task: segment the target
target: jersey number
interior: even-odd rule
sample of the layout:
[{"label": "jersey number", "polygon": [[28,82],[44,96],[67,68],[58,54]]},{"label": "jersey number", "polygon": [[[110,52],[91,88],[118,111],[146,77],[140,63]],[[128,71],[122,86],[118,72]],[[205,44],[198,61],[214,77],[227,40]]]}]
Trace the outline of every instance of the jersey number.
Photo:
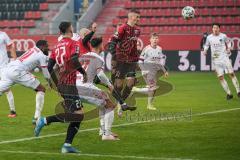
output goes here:
[{"label": "jersey number", "polygon": [[56,63],[60,66],[64,65],[64,58],[66,54],[66,51],[65,46],[63,46],[56,49]]}]

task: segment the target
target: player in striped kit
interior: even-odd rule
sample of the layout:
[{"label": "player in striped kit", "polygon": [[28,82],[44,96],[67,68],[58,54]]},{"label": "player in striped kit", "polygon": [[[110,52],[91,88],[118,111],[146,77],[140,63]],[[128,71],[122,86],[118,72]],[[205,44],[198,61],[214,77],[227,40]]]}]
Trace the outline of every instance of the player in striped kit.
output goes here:
[{"label": "player in striped kit", "polygon": [[26,87],[31,88],[36,91],[36,109],[33,121],[35,124],[35,120],[41,116],[41,113],[44,103],[45,88],[35,76],[31,73],[30,73],[33,69],[37,67],[41,68],[44,76],[48,81],[50,77],[47,69],[48,57],[48,45],[47,41],[43,40],[39,40],[36,44],[36,46],[30,49],[21,56],[16,59],[16,60],[11,62],[3,69],[2,70],[2,78],[0,82],[0,95],[6,91],[10,89],[10,87],[14,85],[15,84],[20,84]]},{"label": "player in striped kit", "polygon": [[156,33],[152,33],[150,39],[150,45],[146,46],[143,50],[140,56],[139,61],[139,65],[141,69],[142,75],[145,81],[147,86],[145,88],[141,88],[133,87],[132,92],[133,93],[137,92],[145,94],[149,95],[148,96],[148,102],[147,109],[152,110],[156,110],[156,109],[153,105],[153,101],[156,89],[158,88],[157,84],[157,80],[158,80],[160,75],[161,75],[160,71],[162,71],[165,77],[168,77],[168,73],[164,66],[165,64],[165,56],[162,52],[162,48],[158,45],[159,39],[157,34]]},{"label": "player in striped kit", "polygon": [[227,100],[229,100],[233,98],[233,96],[224,77],[224,73],[229,74],[229,75],[236,90],[238,96],[240,99],[240,92],[239,83],[234,73],[234,72],[229,56],[231,53],[231,44],[226,34],[224,34],[220,32],[220,24],[216,23],[212,24],[212,29],[213,33],[209,35],[208,34],[204,48],[204,52],[203,52],[206,56],[208,48],[211,47],[211,55],[213,63],[215,67],[215,71],[221,84],[223,88],[227,94]]},{"label": "player in striped kit", "polygon": [[[11,40],[8,35],[4,32],[0,31],[0,80],[1,78],[1,74],[3,69],[9,62],[9,58],[7,52],[7,48],[9,49],[11,56],[12,60],[15,60],[17,58],[16,53],[13,42]],[[12,92],[10,89],[5,91],[6,94],[10,109],[10,115],[9,113],[8,117],[16,117],[16,111],[14,101],[14,97]]]}]

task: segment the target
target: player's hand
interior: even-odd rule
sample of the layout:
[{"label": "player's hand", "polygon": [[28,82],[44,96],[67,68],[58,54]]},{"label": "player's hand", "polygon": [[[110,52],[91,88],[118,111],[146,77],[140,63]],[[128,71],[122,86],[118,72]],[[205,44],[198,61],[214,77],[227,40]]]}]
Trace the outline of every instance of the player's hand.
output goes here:
[{"label": "player's hand", "polygon": [[97,27],[97,23],[94,22],[92,25],[92,31],[95,32],[96,32]]},{"label": "player's hand", "polygon": [[111,93],[113,92],[114,88],[114,86],[113,85],[109,85],[108,87]]},{"label": "player's hand", "polygon": [[164,76],[166,79],[169,75],[169,73],[167,72],[166,73],[165,71]]},{"label": "player's hand", "polygon": [[206,57],[207,53],[207,52],[203,50],[202,54],[203,53]]},{"label": "player's hand", "polygon": [[87,76],[86,72],[84,75],[83,73],[83,83],[86,83],[88,79]]},{"label": "player's hand", "polygon": [[231,54],[231,49],[229,47],[227,50],[227,54]]}]

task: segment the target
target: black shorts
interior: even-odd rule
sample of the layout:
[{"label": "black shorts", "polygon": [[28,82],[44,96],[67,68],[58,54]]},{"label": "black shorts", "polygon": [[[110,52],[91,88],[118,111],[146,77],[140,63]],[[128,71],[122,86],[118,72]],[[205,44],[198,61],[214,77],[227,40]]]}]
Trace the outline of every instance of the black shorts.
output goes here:
[{"label": "black shorts", "polygon": [[121,62],[117,61],[116,63],[115,72],[116,70],[115,78],[118,79],[125,79],[127,77],[135,77],[136,75],[136,71],[137,63],[135,62]]},{"label": "black shorts", "polygon": [[62,106],[66,114],[67,113],[72,113],[76,111],[81,109],[82,108],[82,104],[79,96],[78,91],[75,85],[58,85],[58,90],[62,97],[63,97],[64,101]]}]

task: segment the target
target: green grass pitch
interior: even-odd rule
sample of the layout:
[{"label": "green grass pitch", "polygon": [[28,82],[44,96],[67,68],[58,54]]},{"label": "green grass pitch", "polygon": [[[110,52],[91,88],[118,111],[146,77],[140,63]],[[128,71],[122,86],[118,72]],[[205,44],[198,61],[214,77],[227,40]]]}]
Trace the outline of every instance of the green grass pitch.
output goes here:
[{"label": "green grass pitch", "polygon": [[[154,102],[155,106],[166,116],[161,120],[156,120],[146,123],[138,123],[137,121],[145,120],[144,117],[130,119],[125,116],[119,119],[116,115],[114,125],[123,124],[131,124],[114,127],[112,130],[120,135],[120,141],[111,142],[101,141],[97,129],[87,130],[98,127],[98,119],[83,122],[81,125],[81,132],[76,137],[72,145],[81,150],[81,155],[63,155],[59,153],[65,137],[63,134],[53,136],[53,134],[64,133],[68,124],[53,124],[44,128],[41,133],[41,136],[48,136],[44,138],[35,139],[33,133],[33,128],[31,121],[35,108],[35,93],[31,90],[17,85],[12,88],[14,94],[17,112],[18,114],[17,118],[7,118],[8,111],[8,104],[5,96],[0,97],[0,160],[39,160],[37,159],[62,160],[77,159],[88,160],[151,159],[174,159],[178,160],[187,159],[216,160],[235,160],[240,159],[240,99],[236,97],[236,92],[227,76],[228,83],[234,95],[234,99],[227,101],[226,96],[214,73],[206,72],[186,72],[182,73],[178,72],[170,72],[170,76],[167,80],[163,79],[173,85],[174,89],[167,94],[157,97]],[[54,108],[61,98],[53,91],[48,90],[45,97],[45,103],[43,115],[50,115],[54,113]],[[155,114],[160,115],[160,112],[147,111],[146,106],[146,98],[141,98],[136,100],[138,108],[136,112],[141,115],[148,115]],[[182,114],[190,115],[190,111],[193,116],[182,118],[173,118],[173,115]],[[94,106],[85,105],[86,111]],[[136,113],[127,113],[134,116]],[[11,142],[14,140],[21,140],[16,142]],[[240,81],[239,72],[237,76]]]}]

